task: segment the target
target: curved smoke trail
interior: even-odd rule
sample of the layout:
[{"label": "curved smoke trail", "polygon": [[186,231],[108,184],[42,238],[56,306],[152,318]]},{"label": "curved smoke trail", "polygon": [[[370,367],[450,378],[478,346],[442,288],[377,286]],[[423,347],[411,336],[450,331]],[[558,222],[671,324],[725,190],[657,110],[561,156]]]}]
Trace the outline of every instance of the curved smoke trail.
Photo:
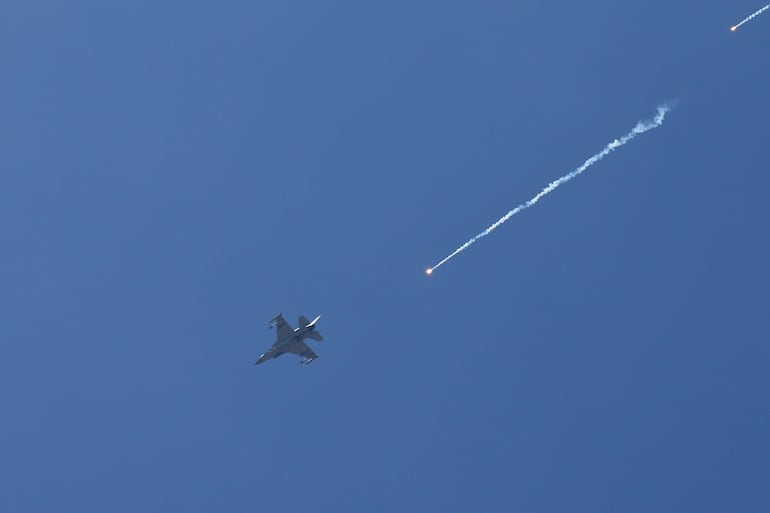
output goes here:
[{"label": "curved smoke trail", "polygon": [[536,204],[540,199],[553,191],[557,188],[580,174],[613,151],[629,142],[637,136],[661,125],[668,111],[673,107],[670,103],[658,107],[657,113],[652,120],[640,121],[630,132],[618,139],[614,140],[608,144],[599,152],[589,158],[578,168],[552,182],[536,195],[526,202],[515,207],[486,229],[463,244],[433,267],[426,270],[427,274],[431,274],[436,269],[466,249],[480,239],[488,235],[516,214]]},{"label": "curved smoke trail", "polygon": [[770,8],[770,3],[750,15],[741,21],[737,24],[731,27],[731,31],[735,31],[741,26]]}]

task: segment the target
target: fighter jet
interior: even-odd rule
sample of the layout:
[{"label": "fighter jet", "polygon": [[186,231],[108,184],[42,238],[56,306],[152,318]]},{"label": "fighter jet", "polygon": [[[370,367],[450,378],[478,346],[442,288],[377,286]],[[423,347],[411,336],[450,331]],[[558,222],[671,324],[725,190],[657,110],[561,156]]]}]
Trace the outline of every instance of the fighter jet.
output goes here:
[{"label": "fighter jet", "polygon": [[280,313],[269,322],[269,328],[276,328],[277,335],[277,339],[270,349],[259,357],[255,364],[256,365],[277,357],[287,352],[296,354],[302,357],[300,364],[308,364],[319,357],[304,341],[305,338],[310,338],[316,341],[322,341],[324,337],[314,328],[321,316],[316,317],[313,321],[308,321],[307,317],[301,316],[298,319],[298,328],[292,328],[290,324],[286,322]]}]

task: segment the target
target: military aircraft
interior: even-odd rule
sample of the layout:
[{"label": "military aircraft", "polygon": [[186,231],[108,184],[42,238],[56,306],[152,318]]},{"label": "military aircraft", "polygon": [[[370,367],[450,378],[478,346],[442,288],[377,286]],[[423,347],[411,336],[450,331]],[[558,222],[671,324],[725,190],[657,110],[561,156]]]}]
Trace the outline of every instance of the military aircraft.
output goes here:
[{"label": "military aircraft", "polygon": [[300,364],[308,364],[319,357],[304,341],[305,338],[310,338],[316,341],[322,341],[324,337],[314,328],[321,316],[316,317],[313,321],[308,321],[307,317],[301,316],[298,319],[298,328],[292,328],[279,313],[269,323],[269,328],[276,328],[277,335],[277,339],[270,349],[259,357],[255,364],[256,365],[277,357],[287,352],[296,354],[302,357]]}]

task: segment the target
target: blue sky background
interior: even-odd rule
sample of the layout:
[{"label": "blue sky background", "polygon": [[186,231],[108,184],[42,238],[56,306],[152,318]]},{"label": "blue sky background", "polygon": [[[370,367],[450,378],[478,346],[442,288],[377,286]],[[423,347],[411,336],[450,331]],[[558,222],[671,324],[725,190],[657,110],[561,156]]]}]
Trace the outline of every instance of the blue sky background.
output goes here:
[{"label": "blue sky background", "polygon": [[[765,512],[770,508],[770,298],[769,243],[770,13],[731,33],[729,27],[761,6],[748,0],[699,3],[681,0],[557,2],[390,1],[49,2],[10,0],[0,8],[0,413],[0,512],[395,512]],[[680,101],[664,125],[628,144],[428,277],[423,270],[635,125],[668,98]],[[290,319],[321,314],[319,360],[305,367],[291,354],[255,368],[252,363],[274,340],[265,323],[278,311]]]}]

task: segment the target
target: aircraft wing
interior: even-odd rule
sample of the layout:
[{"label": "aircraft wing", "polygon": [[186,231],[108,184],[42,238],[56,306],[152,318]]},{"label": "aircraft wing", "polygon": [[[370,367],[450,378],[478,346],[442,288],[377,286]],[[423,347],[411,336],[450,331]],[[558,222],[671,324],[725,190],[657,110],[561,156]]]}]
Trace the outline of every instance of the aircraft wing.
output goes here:
[{"label": "aircraft wing", "polygon": [[276,329],[277,336],[277,340],[279,340],[289,336],[293,333],[293,329],[284,319],[280,313],[273,320],[273,325]]},{"label": "aircraft wing", "polygon": [[286,351],[301,356],[306,359],[311,360],[318,358],[318,355],[303,341],[294,341],[286,347]]}]

